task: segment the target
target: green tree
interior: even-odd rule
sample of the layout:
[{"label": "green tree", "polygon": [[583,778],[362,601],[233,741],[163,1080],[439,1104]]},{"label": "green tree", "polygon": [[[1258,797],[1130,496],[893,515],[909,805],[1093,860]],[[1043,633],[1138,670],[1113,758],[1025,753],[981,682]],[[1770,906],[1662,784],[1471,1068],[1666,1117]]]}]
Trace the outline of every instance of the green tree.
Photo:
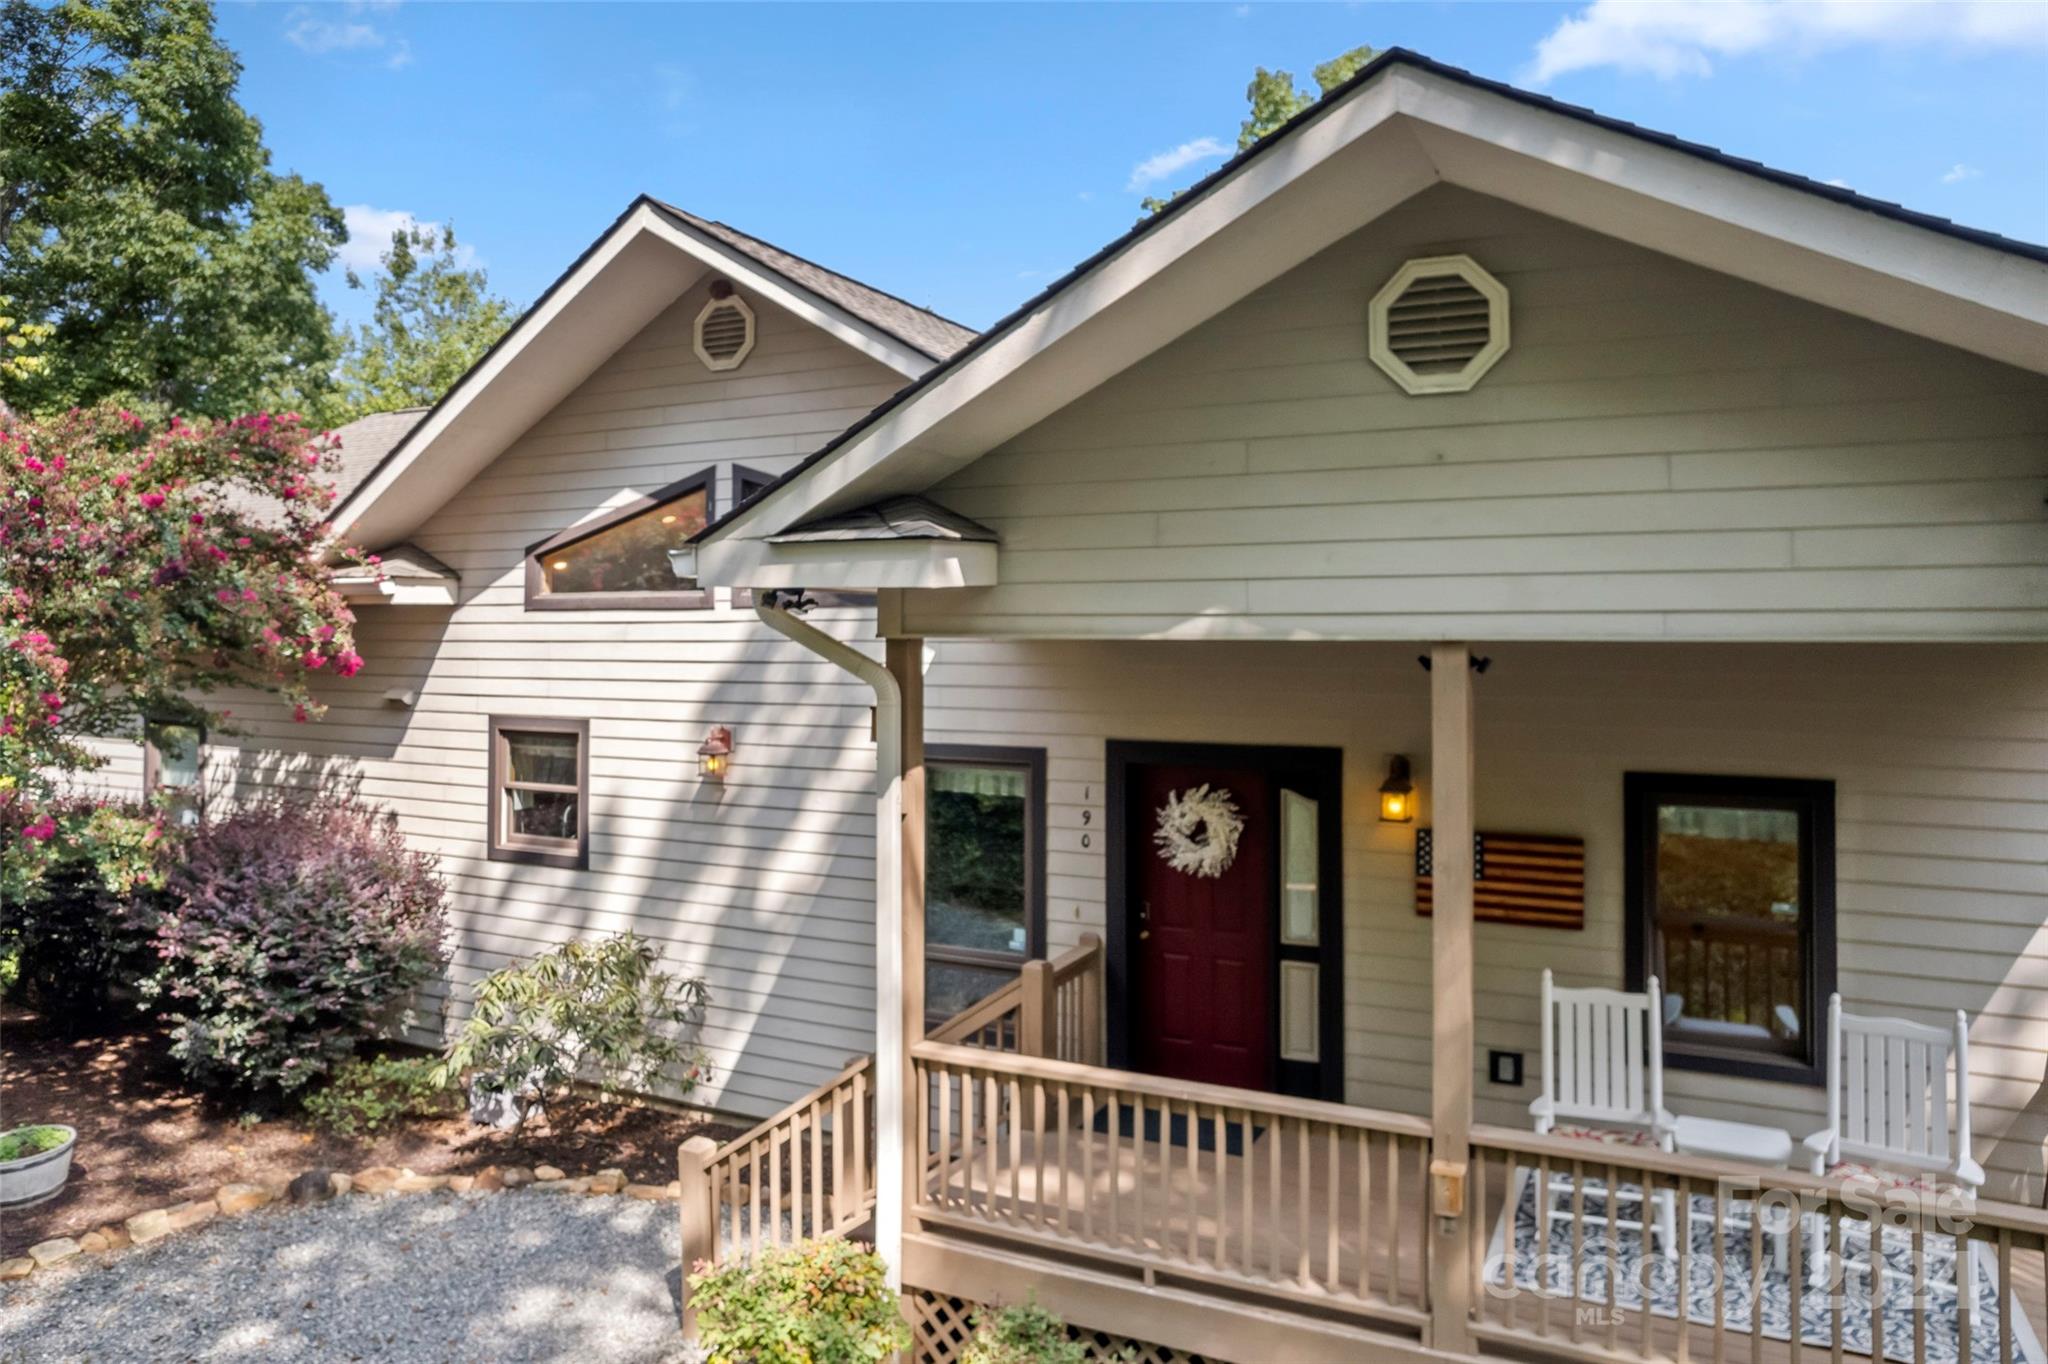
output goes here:
[{"label": "green tree", "polygon": [[1348,79],[1376,55],[1372,46],[1359,46],[1317,66],[1312,71],[1319,90],[1315,94],[1296,88],[1291,72],[1258,67],[1246,91],[1250,114],[1241,124],[1237,145],[1240,151],[1247,149]]},{"label": "green tree", "polygon": [[410,227],[394,232],[390,249],[381,254],[379,271],[368,284],[352,270],[347,277],[351,288],[374,288],[373,320],[350,335],[341,368],[339,402],[330,419],[337,424],[368,413],[435,402],[508,328],[517,314],[511,304],[490,292],[485,269],[463,266],[453,228]]},{"label": "green tree", "polygon": [[[1237,144],[1240,152],[1246,150],[1350,78],[1377,54],[1373,47],[1361,45],[1313,68],[1318,90],[1314,95],[1297,87],[1291,72],[1258,67],[1245,92],[1250,114],[1241,124]],[[1156,213],[1180,194],[1180,190],[1166,198],[1148,197],[1142,202],[1146,213]]]},{"label": "green tree", "polygon": [[0,398],[30,412],[53,412],[110,399],[201,416],[229,416],[253,409],[281,388],[318,392],[338,349],[331,318],[317,299],[314,279],[348,235],[341,215],[318,184],[271,171],[260,124],[234,98],[241,64],[215,36],[208,0],[0,0],[0,287],[24,323],[51,327],[41,367],[0,373]]}]

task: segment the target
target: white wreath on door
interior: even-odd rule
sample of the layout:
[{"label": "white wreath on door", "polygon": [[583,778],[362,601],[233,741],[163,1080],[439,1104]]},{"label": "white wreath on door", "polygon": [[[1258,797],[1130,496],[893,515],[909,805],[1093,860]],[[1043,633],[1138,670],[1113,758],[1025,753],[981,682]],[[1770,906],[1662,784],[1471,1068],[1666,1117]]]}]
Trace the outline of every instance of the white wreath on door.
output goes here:
[{"label": "white wreath on door", "polygon": [[1177,871],[1199,877],[1215,879],[1233,864],[1245,822],[1228,790],[1202,784],[1183,793],[1170,792],[1158,811],[1154,838],[1160,857]]}]

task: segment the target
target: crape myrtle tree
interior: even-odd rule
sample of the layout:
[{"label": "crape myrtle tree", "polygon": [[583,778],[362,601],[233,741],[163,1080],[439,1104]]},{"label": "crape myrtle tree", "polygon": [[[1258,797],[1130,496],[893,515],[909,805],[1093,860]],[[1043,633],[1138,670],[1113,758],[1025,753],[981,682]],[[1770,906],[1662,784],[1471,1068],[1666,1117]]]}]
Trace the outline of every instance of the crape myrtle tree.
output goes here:
[{"label": "crape myrtle tree", "polygon": [[0,900],[18,901],[58,858],[84,858],[99,866],[112,889],[147,875],[147,846],[162,832],[155,817],[106,803],[63,798],[101,761],[85,737],[135,734],[147,719],[220,726],[229,717],[208,707],[206,696],[225,687],[254,687],[278,694],[302,721],[321,710],[313,691],[324,678],[350,676],[363,665],[352,641],[352,613],[329,581],[325,564],[336,442],[291,413],[152,425],[131,412],[109,407],[37,420],[0,408],[0,835],[5,841]]}]

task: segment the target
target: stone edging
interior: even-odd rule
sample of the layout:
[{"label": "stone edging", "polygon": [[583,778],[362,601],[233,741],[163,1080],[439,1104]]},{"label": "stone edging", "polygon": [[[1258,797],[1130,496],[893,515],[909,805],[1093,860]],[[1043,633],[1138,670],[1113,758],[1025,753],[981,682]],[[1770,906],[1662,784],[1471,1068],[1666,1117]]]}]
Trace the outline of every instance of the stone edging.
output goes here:
[{"label": "stone edging", "polygon": [[320,1203],[342,1195],[372,1196],[446,1191],[457,1194],[477,1194],[531,1188],[537,1191],[582,1196],[622,1195],[645,1201],[676,1201],[680,1194],[679,1180],[663,1185],[629,1183],[621,1169],[609,1168],[573,1178],[560,1169],[546,1164],[535,1167],[493,1165],[476,1174],[420,1175],[409,1169],[376,1166],[352,1174],[324,1169],[311,1169],[292,1179],[221,1185],[213,1197],[150,1210],[78,1235],[55,1237],[32,1246],[24,1256],[0,1261],[0,1282],[23,1280],[35,1272],[89,1252],[104,1258],[132,1246],[142,1246],[207,1223],[220,1216],[238,1217],[280,1201],[302,1204]]}]

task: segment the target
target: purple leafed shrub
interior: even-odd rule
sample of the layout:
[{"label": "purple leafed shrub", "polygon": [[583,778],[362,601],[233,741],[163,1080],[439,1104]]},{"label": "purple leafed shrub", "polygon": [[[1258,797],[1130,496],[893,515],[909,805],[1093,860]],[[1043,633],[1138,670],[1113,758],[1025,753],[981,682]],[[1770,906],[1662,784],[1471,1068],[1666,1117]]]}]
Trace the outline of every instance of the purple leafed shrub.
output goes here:
[{"label": "purple leafed shrub", "polygon": [[169,877],[155,944],[161,964],[144,987],[174,1026],[174,1053],[194,1080],[219,1087],[292,1091],[322,1077],[375,1030],[386,1008],[446,964],[444,890],[433,856],[408,850],[393,822],[370,808],[336,801],[246,809],[196,832]]}]

